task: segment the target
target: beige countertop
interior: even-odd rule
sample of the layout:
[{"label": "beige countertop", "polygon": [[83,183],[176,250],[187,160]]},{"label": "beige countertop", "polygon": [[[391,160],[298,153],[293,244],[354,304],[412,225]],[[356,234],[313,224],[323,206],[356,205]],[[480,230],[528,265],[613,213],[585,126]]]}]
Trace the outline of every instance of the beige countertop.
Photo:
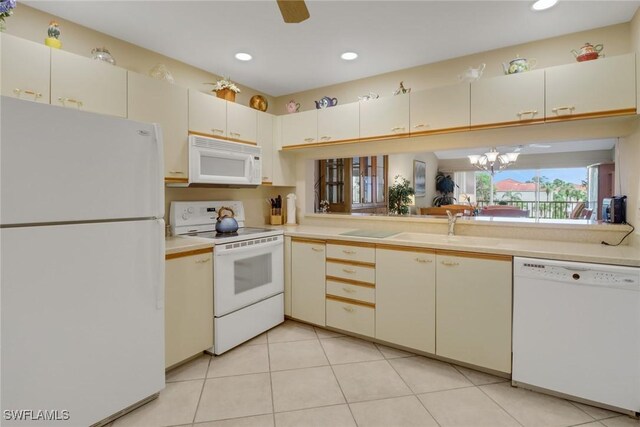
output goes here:
[{"label": "beige countertop", "polygon": [[200,249],[212,248],[215,245],[211,239],[207,239],[195,237],[181,236],[174,236],[165,238],[165,254],[168,255]]},{"label": "beige countertop", "polygon": [[616,247],[590,243],[581,243],[557,241],[531,240],[468,236],[461,235],[450,237],[446,235],[410,232],[399,233],[385,238],[377,238],[346,236],[340,234],[356,230],[352,228],[326,227],[298,225],[296,226],[282,226],[285,235],[306,238],[343,240],[404,246],[425,247],[437,249],[489,253],[538,258],[617,265],[640,266],[640,248],[624,245]]}]

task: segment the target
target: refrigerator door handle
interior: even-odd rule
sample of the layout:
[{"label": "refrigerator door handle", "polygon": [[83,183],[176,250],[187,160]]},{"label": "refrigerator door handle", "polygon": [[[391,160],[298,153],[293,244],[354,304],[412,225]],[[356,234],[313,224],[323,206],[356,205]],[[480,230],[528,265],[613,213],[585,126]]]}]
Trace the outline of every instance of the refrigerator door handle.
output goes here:
[{"label": "refrigerator door handle", "polygon": [[158,234],[160,242],[157,246],[158,248],[158,257],[157,261],[160,267],[156,269],[158,276],[156,280],[156,308],[159,310],[164,308],[165,300],[165,241],[164,237],[165,227],[165,223],[163,219],[156,220],[158,227]]},{"label": "refrigerator door handle", "polygon": [[158,193],[158,217],[160,218],[164,217],[165,210],[164,197],[164,148],[162,136],[161,126],[157,123],[153,123],[158,160],[158,187],[157,185]]}]

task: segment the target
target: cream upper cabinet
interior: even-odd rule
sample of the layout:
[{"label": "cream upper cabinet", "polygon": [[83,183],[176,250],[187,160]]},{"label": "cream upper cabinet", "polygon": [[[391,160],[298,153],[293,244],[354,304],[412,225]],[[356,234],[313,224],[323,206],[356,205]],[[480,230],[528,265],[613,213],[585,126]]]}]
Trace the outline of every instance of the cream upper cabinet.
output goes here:
[{"label": "cream upper cabinet", "polygon": [[213,265],[212,252],[210,248],[194,255],[183,256],[167,259],[165,263],[165,367],[171,366],[195,355],[213,346]]},{"label": "cream upper cabinet", "polygon": [[274,128],[275,117],[270,114],[262,112],[257,112],[257,143],[262,149],[262,183],[273,183],[273,159],[275,153],[273,148]]},{"label": "cream upper cabinet", "polygon": [[164,146],[165,179],[169,181],[186,182],[188,175],[188,102],[187,89],[139,74],[130,72],[128,78],[128,110],[130,119],[148,122],[159,123],[161,127]]},{"label": "cream upper cabinet", "polygon": [[5,96],[16,97],[21,99],[45,103],[50,103],[50,63],[51,49],[42,44],[33,42],[0,32],[1,54],[1,94]]},{"label": "cream upper cabinet", "polygon": [[193,89],[189,89],[188,94],[188,103],[189,107],[188,114],[188,121],[189,131],[195,132],[215,137],[227,137],[227,104],[225,100]]},{"label": "cream upper cabinet", "polygon": [[282,120],[284,116],[275,116],[274,119],[273,134],[272,167],[272,184],[276,186],[296,186],[296,158],[293,154],[282,151]]},{"label": "cream upper cabinet", "polygon": [[512,262],[510,257],[473,255],[457,256],[437,253],[436,261],[436,355],[507,373],[511,373],[512,275]]},{"label": "cream upper cabinet", "polygon": [[376,253],[376,303],[375,316],[376,320],[375,337],[381,340],[430,353],[435,353],[436,291],[436,273],[435,252],[417,249],[413,250],[401,250],[383,249],[377,248]]},{"label": "cream upper cabinet", "polygon": [[318,141],[318,110],[310,110],[299,113],[290,114],[282,116],[281,122],[282,130],[282,146],[287,146],[307,144],[313,143]]},{"label": "cream upper cabinet", "polygon": [[464,127],[468,127],[470,123],[470,85],[465,83],[435,88],[411,93],[410,96],[410,132],[415,133]]},{"label": "cream upper cabinet", "polygon": [[325,327],[325,243],[320,241],[301,240],[293,238],[291,248],[291,270],[292,305],[291,314],[293,318]]},{"label": "cream upper cabinet", "polygon": [[533,121],[543,121],[545,109],[545,70],[535,70],[527,72],[477,80],[471,84],[471,114],[470,121],[472,126],[512,125],[520,123],[529,123]]},{"label": "cream upper cabinet", "polygon": [[410,119],[410,98],[409,94],[385,97],[373,100],[359,102],[360,116],[360,138],[365,138],[404,134],[409,133]]},{"label": "cream upper cabinet", "polygon": [[358,139],[359,135],[359,107],[358,103],[351,103],[318,110],[318,129],[317,133],[319,142],[328,142],[340,140]]},{"label": "cream upper cabinet", "polygon": [[233,140],[243,142],[256,143],[257,114],[257,110],[232,102],[227,101],[227,137]]},{"label": "cream upper cabinet", "polygon": [[546,112],[547,120],[562,119],[574,115],[605,113],[621,113],[632,114],[636,107],[636,74],[635,53],[613,57],[547,68],[546,73]]},{"label": "cream upper cabinet", "polygon": [[100,61],[56,49],[51,49],[51,104],[80,109],[86,111],[122,117],[127,117],[127,71],[122,68]]}]

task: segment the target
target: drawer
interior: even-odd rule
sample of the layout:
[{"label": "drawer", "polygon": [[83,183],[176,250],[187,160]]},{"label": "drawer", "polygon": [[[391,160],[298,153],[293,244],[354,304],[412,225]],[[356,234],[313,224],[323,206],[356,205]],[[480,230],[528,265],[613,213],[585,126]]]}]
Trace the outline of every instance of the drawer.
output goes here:
[{"label": "drawer", "polygon": [[373,337],[375,333],[375,309],[371,307],[348,303],[327,298],[326,303],[326,325],[332,327],[366,336]]},{"label": "drawer", "polygon": [[326,266],[326,275],[344,279],[353,280],[373,284],[375,283],[375,268],[336,262],[331,261],[327,261]]},{"label": "drawer", "polygon": [[375,263],[375,247],[367,247],[347,245],[331,244],[327,244],[327,257],[330,258],[369,263]]},{"label": "drawer", "polygon": [[326,293],[332,295],[356,300],[371,303],[375,303],[375,288],[342,283],[335,281],[327,280],[326,285]]}]

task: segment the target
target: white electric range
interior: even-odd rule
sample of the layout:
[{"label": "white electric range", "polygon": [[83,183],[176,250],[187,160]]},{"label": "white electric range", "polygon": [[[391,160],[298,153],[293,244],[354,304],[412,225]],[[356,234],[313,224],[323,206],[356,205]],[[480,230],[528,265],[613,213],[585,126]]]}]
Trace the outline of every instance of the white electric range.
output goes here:
[{"label": "white electric range", "polygon": [[[245,227],[245,218],[243,202],[237,201],[202,201],[192,202],[181,201],[170,203],[170,222],[173,235],[192,236],[214,240],[213,286],[214,290],[214,346],[209,352],[216,354],[220,354],[252,338],[284,321],[284,236],[281,230]],[[218,213],[222,207],[231,208],[239,227],[236,233],[216,233],[215,228]]]}]

